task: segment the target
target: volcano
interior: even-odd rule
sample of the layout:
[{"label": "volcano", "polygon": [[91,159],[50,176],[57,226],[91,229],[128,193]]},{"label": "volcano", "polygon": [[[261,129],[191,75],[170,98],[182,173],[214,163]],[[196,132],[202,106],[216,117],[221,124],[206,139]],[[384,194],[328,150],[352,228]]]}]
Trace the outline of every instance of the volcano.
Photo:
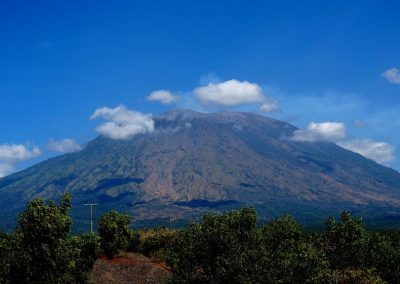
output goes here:
[{"label": "volcano", "polygon": [[377,223],[400,227],[400,173],[330,142],[300,142],[290,139],[297,128],[290,124],[252,113],[223,112],[217,113],[201,113],[189,110],[175,110],[154,117],[155,129],[152,133],[139,134],[127,140],[115,140],[100,136],[87,144],[81,151],[51,158],[27,169],[0,179],[0,227],[9,228],[14,224],[16,215],[25,207],[26,202],[34,198],[57,199],[64,192],[71,192],[73,196],[73,214],[75,225],[84,226],[87,222],[87,209],[84,204],[90,202],[98,203],[97,214],[113,209],[130,212],[138,226],[193,220],[207,212],[216,212],[248,205],[256,207],[262,219],[269,219],[285,213],[292,214],[305,225],[321,223],[323,219],[342,210],[350,210],[363,217],[372,224]]}]

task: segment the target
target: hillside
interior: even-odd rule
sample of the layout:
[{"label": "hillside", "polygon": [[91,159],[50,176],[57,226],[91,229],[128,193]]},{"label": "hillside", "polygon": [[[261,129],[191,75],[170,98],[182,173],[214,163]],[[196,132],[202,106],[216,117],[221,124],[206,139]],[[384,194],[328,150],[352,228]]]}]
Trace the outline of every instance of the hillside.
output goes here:
[{"label": "hillside", "polygon": [[113,209],[126,210],[132,213],[138,225],[168,222],[172,217],[177,223],[199,216],[205,211],[212,210],[216,211],[248,204],[256,206],[266,219],[288,212],[295,215],[300,221],[312,223],[344,209],[349,209],[372,220],[381,220],[396,225],[400,220],[396,212],[400,207],[400,173],[329,142],[296,142],[289,139],[297,128],[287,123],[251,113],[202,113],[186,110],[167,112],[155,118],[156,129],[153,133],[136,135],[131,140],[113,140],[103,137],[99,137],[87,144],[83,150],[53,158],[0,180],[0,227],[10,227],[18,211],[22,209],[27,201],[35,197],[58,198],[61,192],[69,191],[73,193],[75,225],[84,226],[88,218],[87,209],[83,204],[89,201],[99,203],[96,213]]}]

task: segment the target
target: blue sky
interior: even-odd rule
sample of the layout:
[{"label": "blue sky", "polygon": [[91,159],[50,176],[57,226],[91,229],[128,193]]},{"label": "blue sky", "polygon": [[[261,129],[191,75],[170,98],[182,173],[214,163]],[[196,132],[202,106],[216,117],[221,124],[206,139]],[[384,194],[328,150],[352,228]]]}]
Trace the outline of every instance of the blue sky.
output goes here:
[{"label": "blue sky", "polygon": [[[173,108],[192,108],[205,111],[226,110],[241,110],[259,112],[264,99],[276,106],[264,115],[291,122],[305,131],[299,134],[302,139],[327,139],[368,155],[385,155],[377,158],[382,163],[400,170],[400,70],[400,36],[399,1],[111,1],[17,1],[0,2],[0,171],[10,173],[62,152],[74,151],[98,135],[95,129],[102,123],[99,119],[89,119],[95,110],[103,106],[113,109],[122,104],[126,106],[125,110],[156,114]],[[252,96],[246,90],[255,92],[253,102],[229,104],[223,92],[247,83],[258,90],[244,88],[238,96]],[[162,104],[146,99],[152,92],[163,89],[179,99],[169,104]],[[96,117],[114,121],[104,112]],[[199,88],[209,86],[202,90],[207,99],[199,95]],[[321,133],[327,129],[341,133]],[[212,94],[220,99],[210,101]],[[237,82],[231,86],[225,82]]]}]

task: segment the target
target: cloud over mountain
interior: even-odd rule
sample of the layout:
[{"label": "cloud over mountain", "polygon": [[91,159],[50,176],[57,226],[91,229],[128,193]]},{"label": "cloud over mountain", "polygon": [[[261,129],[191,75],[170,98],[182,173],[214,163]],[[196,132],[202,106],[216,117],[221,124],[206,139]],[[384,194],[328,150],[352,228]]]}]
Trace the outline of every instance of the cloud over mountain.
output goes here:
[{"label": "cloud over mountain", "polygon": [[275,111],[277,108],[277,103],[263,94],[261,87],[257,84],[246,81],[240,81],[234,79],[219,83],[209,83],[208,85],[196,88],[193,92],[203,105],[237,106],[240,105],[257,103],[261,104],[260,110],[266,112]]},{"label": "cloud over mountain", "polygon": [[175,95],[171,92],[167,90],[156,90],[158,91],[154,91],[147,97],[145,98],[149,101],[154,101],[158,102],[162,104],[171,104],[176,102],[179,100],[179,96],[177,95]]},{"label": "cloud over mountain", "polygon": [[106,137],[113,139],[128,139],[139,133],[145,133],[154,131],[154,122],[150,115],[130,110],[124,105],[120,105],[120,106],[113,108],[104,107],[96,109],[94,113],[91,115],[90,119],[102,118],[107,121],[96,128],[96,131],[100,134]]},{"label": "cloud over mountain", "polygon": [[9,162],[15,162],[22,161],[35,157],[39,156],[41,153],[40,149],[38,147],[34,147],[30,149],[28,148],[30,147],[20,144],[2,144],[4,145],[0,145],[0,161]]},{"label": "cloud over mountain", "polygon": [[14,167],[11,165],[7,163],[4,163],[0,162],[0,178],[1,178],[8,175],[9,174],[10,174],[14,171]]},{"label": "cloud over mountain", "polygon": [[33,147],[29,148],[29,145],[17,144],[2,144],[0,147],[0,178],[11,173],[14,171],[14,165],[15,163],[23,161],[40,156],[42,151],[37,147]]},{"label": "cloud over mountain", "polygon": [[47,145],[47,149],[57,152],[62,153],[69,153],[78,151],[82,149],[82,146],[77,143],[74,139],[66,138],[65,139],[57,141],[58,140],[50,139],[48,144]]},{"label": "cloud over mountain", "polygon": [[394,153],[395,151],[395,147],[385,142],[374,141],[367,139],[361,140],[354,140],[343,142],[338,143],[338,145],[344,148],[349,150],[360,154],[379,163],[384,163],[392,161],[395,157]]},{"label": "cloud over mountain", "polygon": [[333,142],[338,142],[346,137],[346,128],[343,123],[335,122],[323,122],[321,123],[311,122],[308,126],[306,130],[296,130],[293,135],[292,140],[302,142],[326,141]]}]

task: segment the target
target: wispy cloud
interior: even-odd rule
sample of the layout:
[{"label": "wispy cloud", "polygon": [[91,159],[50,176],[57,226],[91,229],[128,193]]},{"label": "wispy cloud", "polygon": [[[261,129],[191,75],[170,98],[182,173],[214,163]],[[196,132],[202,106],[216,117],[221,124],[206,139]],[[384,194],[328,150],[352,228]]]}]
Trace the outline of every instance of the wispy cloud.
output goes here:
[{"label": "wispy cloud", "polygon": [[0,162],[0,178],[1,178],[10,174],[14,172],[15,169],[14,168],[11,164],[5,163]]},{"label": "wispy cloud", "polygon": [[24,145],[22,144],[2,144],[0,147],[0,177],[6,176],[6,175],[10,174],[15,171],[14,165],[19,162],[23,161],[40,156],[42,151],[37,147],[30,147],[29,144]]},{"label": "wispy cloud", "polygon": [[146,98],[149,101],[154,101],[158,102],[162,104],[171,104],[176,102],[180,99],[179,95],[174,94],[171,92],[167,90],[158,90],[153,92]]},{"label": "wispy cloud", "polygon": [[41,154],[41,150],[37,147],[32,147],[30,150],[28,146],[20,144],[3,144],[1,145],[0,146],[0,161],[11,162],[15,162],[22,161],[39,156]]},{"label": "wispy cloud", "polygon": [[392,68],[382,73],[382,76],[387,79],[390,83],[397,84],[399,84],[400,86],[400,69],[396,68]]},{"label": "wispy cloud", "polygon": [[210,83],[219,83],[221,81],[219,77],[216,72],[212,71],[210,72],[208,72],[208,73],[201,76],[200,75],[199,84],[202,85],[208,85]]},{"label": "wispy cloud", "polygon": [[365,121],[358,119],[357,119],[353,121],[353,126],[357,128],[363,128],[367,127],[367,125]]},{"label": "wispy cloud", "polygon": [[209,83],[208,85],[196,88],[193,92],[194,94],[204,106],[222,106],[229,107],[250,104],[260,104],[260,111],[269,112],[277,110],[277,102],[266,96],[262,91],[261,87],[255,83],[253,83],[246,81],[240,81],[234,79],[219,83]]},{"label": "wispy cloud", "polygon": [[311,122],[305,130],[296,130],[293,135],[292,140],[300,142],[308,142],[321,141],[338,142],[346,137],[346,128],[344,124],[339,122],[323,122],[321,123]]},{"label": "wispy cloud", "polygon": [[354,140],[343,142],[338,143],[338,145],[344,148],[349,150],[360,154],[368,158],[376,161],[376,162],[384,164],[391,161],[395,159],[395,147],[385,142],[373,141],[369,139],[364,139],[360,140]]},{"label": "wispy cloud", "polygon": [[58,140],[50,139],[47,145],[47,149],[55,152],[64,153],[68,153],[80,151],[83,147],[77,143],[74,139],[66,138],[65,139],[57,141]]},{"label": "wispy cloud", "polygon": [[137,134],[150,132],[154,132],[154,122],[151,115],[138,112],[129,109],[123,105],[113,108],[105,107],[99,108],[91,115],[90,119],[103,118],[106,122],[97,127],[96,130],[99,134],[112,139],[128,139],[132,137]]}]

